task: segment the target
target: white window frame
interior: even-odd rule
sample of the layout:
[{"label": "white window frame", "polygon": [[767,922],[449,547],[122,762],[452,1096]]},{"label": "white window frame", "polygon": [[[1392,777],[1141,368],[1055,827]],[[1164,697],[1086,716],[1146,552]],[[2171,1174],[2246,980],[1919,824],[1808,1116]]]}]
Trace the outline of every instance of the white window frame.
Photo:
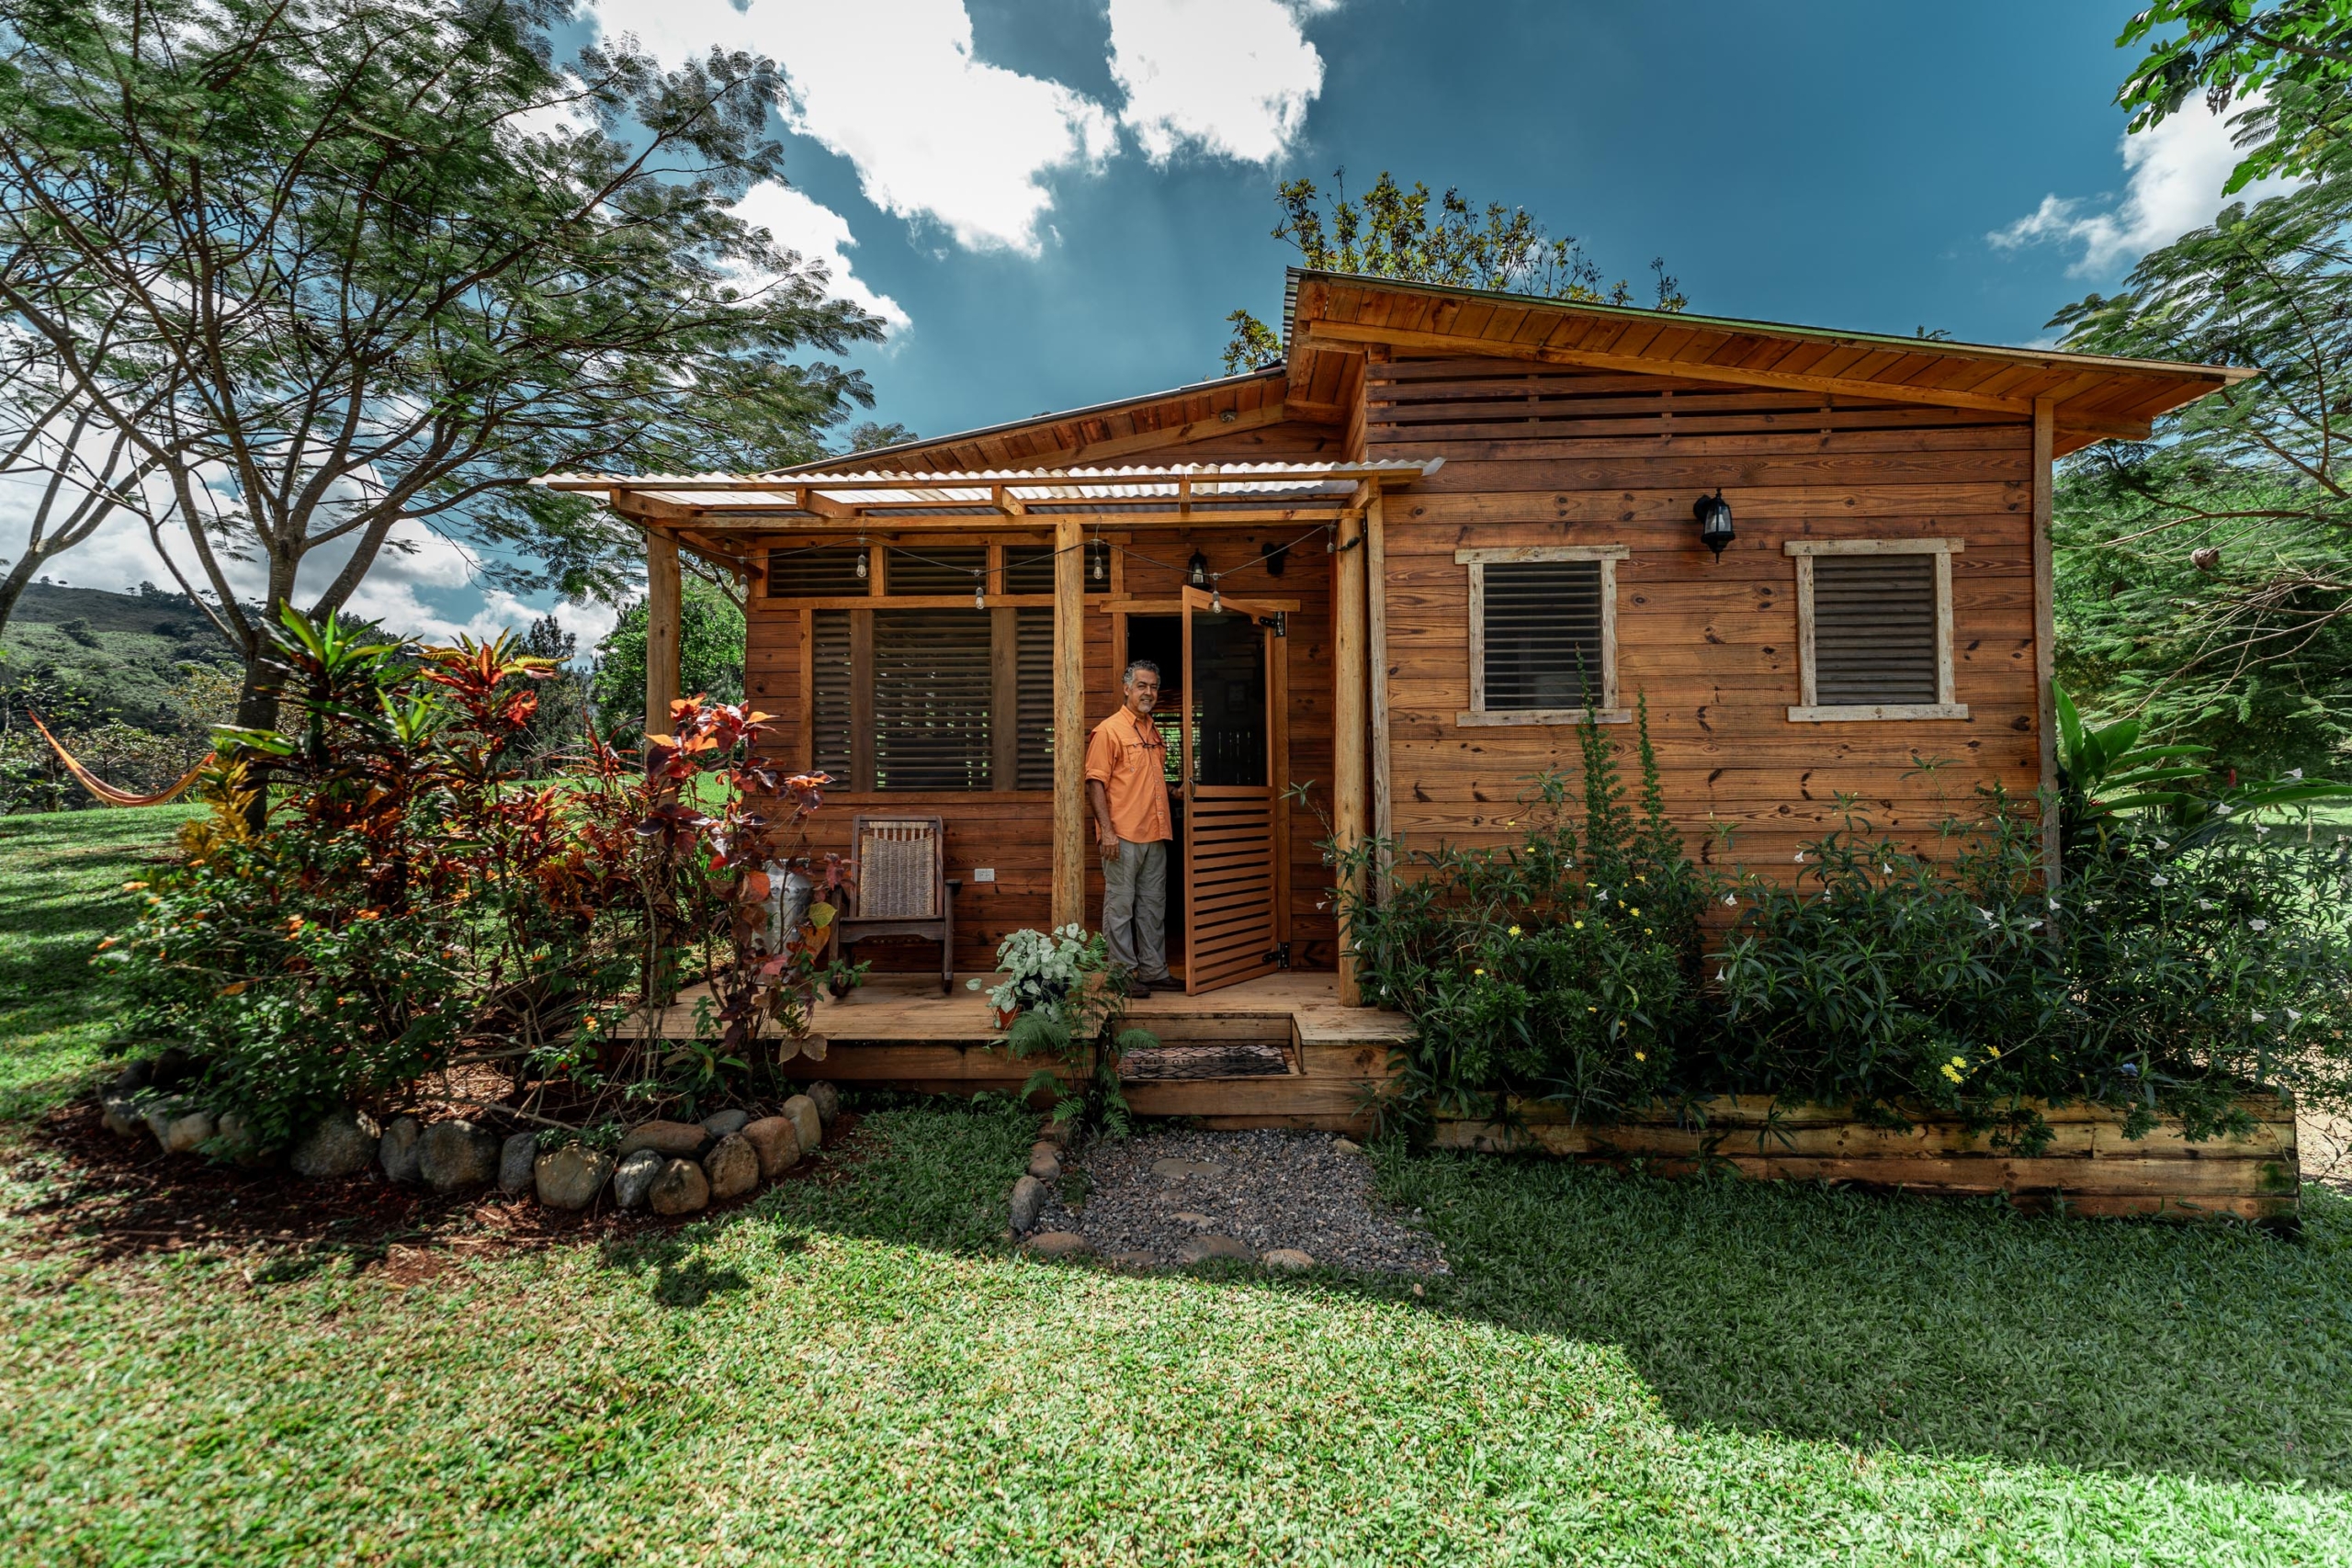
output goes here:
[{"label": "white window frame", "polygon": [[[1619,545],[1556,546],[1457,549],[1454,559],[1469,570],[1469,709],[1456,713],[1455,723],[1462,727],[1520,725],[1571,726],[1585,723],[1631,723],[1632,713],[1619,705],[1617,661],[1616,563],[1629,555],[1629,547]],[[1489,565],[1558,561],[1598,561],[1600,565],[1601,705],[1596,708],[1487,710],[1485,688],[1485,568]]]},{"label": "white window frame", "polygon": [[[1969,707],[1955,699],[1951,556],[1965,549],[1964,539],[1927,537],[1910,539],[1787,540],[1784,553],[1795,558],[1801,703],[1786,710],[1792,722],[1826,722],[1967,719]],[[1818,557],[1850,555],[1927,555],[1934,557],[1935,624],[1938,702],[1931,704],[1855,705],[1820,705],[1817,694],[1814,562]]]}]

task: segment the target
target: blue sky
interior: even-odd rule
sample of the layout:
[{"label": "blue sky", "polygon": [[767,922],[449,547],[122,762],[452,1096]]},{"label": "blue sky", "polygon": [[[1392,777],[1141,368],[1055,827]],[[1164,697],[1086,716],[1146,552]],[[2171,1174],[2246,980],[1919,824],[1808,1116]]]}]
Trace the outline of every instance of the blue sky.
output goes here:
[{"label": "blue sky", "polygon": [[[1381,172],[1526,208],[1558,234],[1578,236],[1608,274],[1637,279],[1662,254],[1698,310],[1887,333],[1937,327],[1966,340],[2032,344],[2058,306],[2116,283],[2143,252],[2212,218],[2233,157],[2225,127],[2198,108],[2130,139],[2112,94],[2132,59],[2112,47],[2130,0],[1948,5],[1465,3],[1431,0],[591,0],[595,24],[673,62],[718,44],[770,54],[788,78],[774,123],[787,145],[790,186],[756,188],[743,209],[831,271],[836,288],[889,319],[889,343],[858,356],[878,395],[874,415],[933,435],[1180,384],[1213,374],[1236,306],[1273,318],[1290,249],[1270,236],[1281,181],[1344,168],[1357,190]],[[419,529],[373,569],[353,606],[405,633],[484,636],[549,607],[482,588],[464,551]],[[59,564],[58,577],[93,587],[165,577],[138,529],[112,528]],[[558,608],[587,647],[612,623],[608,606]],[[341,564],[322,555],[304,570],[322,581]]]}]

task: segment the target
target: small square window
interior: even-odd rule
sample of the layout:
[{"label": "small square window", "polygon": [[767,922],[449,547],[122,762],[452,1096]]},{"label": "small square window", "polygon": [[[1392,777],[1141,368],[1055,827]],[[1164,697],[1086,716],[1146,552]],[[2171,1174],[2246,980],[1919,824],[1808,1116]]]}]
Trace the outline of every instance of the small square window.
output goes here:
[{"label": "small square window", "polygon": [[1463,726],[1628,721],[1631,715],[1618,705],[1615,643],[1615,566],[1629,552],[1619,545],[1458,550],[1455,560],[1468,568],[1470,580],[1470,707],[1456,716]]},{"label": "small square window", "polygon": [[1927,538],[1911,540],[1791,541],[1784,547],[1796,561],[1801,703],[1788,710],[1790,720],[1803,722],[1968,717],[1968,709],[1955,700],[1952,655],[1951,556],[1963,547],[1963,541]]}]

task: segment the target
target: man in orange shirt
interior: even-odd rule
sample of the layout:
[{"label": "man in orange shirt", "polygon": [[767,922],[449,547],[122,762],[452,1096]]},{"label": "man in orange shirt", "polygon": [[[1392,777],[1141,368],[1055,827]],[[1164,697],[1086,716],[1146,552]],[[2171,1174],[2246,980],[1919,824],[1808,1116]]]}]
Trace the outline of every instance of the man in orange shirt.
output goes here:
[{"label": "man in orange shirt", "polygon": [[1132,996],[1148,997],[1152,985],[1175,985],[1166,964],[1165,926],[1169,848],[1173,836],[1163,740],[1150,718],[1161,686],[1159,668],[1149,660],[1135,660],[1124,671],[1122,707],[1093,728],[1086,753],[1085,774],[1102,855],[1105,886],[1102,922],[1110,960],[1129,973]]}]

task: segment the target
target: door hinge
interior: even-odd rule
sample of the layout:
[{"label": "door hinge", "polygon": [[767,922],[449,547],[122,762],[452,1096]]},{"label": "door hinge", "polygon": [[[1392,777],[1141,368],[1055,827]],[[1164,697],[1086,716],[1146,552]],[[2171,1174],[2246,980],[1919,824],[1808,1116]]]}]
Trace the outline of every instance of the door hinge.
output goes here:
[{"label": "door hinge", "polygon": [[1278,610],[1261,623],[1272,628],[1275,637],[1279,638],[1287,638],[1287,612]]},{"label": "door hinge", "polygon": [[1264,954],[1263,961],[1282,969],[1288,970],[1291,966],[1291,944],[1284,941]]}]

